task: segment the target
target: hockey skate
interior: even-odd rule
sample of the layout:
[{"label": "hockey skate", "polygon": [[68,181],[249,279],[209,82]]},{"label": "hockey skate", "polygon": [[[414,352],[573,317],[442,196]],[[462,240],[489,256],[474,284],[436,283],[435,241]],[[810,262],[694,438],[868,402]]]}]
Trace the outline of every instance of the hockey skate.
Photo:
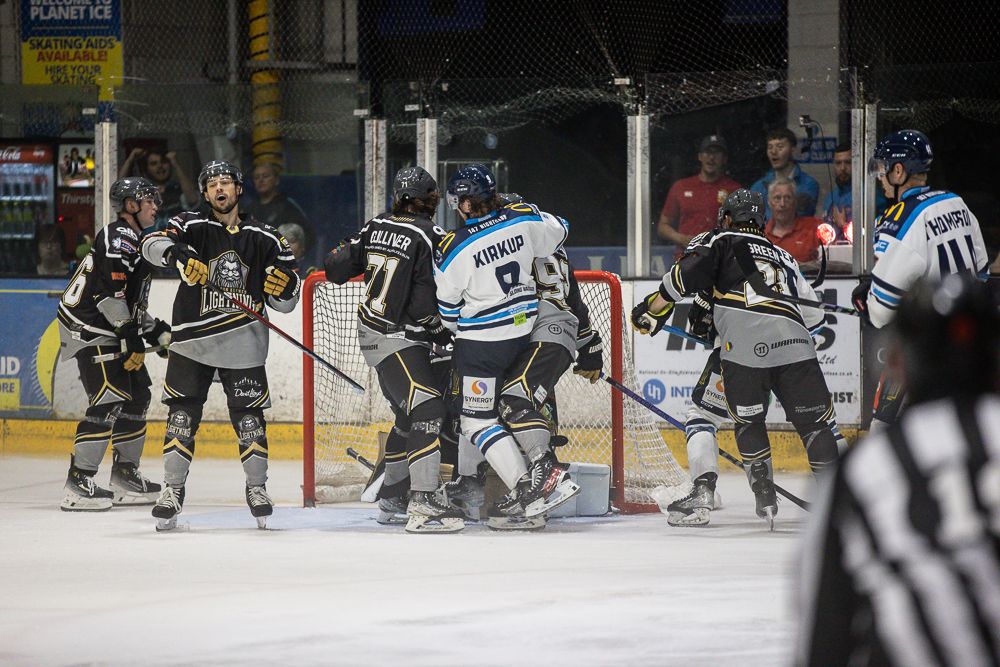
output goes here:
[{"label": "hockey skate", "polygon": [[408,502],[405,495],[380,498],[378,501],[378,507],[379,511],[376,520],[379,524],[386,525],[401,523],[407,520],[406,514],[408,506]]},{"label": "hockey skate", "polygon": [[177,524],[177,517],[182,511],[185,493],[185,486],[173,486],[167,485],[164,489],[159,499],[152,510],[152,516],[157,519],[157,523],[156,530],[159,532],[173,530]]},{"label": "hockey skate", "polygon": [[529,471],[530,483],[526,490],[522,491],[520,499],[524,507],[525,516],[529,518],[541,515],[551,511],[569,500],[580,492],[580,487],[570,479],[568,472],[568,466],[557,461],[554,454],[550,451],[541,458],[533,463]]},{"label": "hockey skate", "polygon": [[464,522],[462,518],[462,512],[443,503],[435,491],[411,491],[407,510],[408,519],[405,530],[410,533],[457,532],[464,529]]},{"label": "hockey skate", "polygon": [[93,478],[96,472],[85,471],[75,466],[75,460],[71,457],[71,465],[66,482],[64,486],[65,494],[60,506],[61,511],[106,511],[112,508],[113,493],[96,485]]},{"label": "hockey skate", "polygon": [[481,508],[485,501],[485,491],[482,483],[477,476],[461,476],[456,480],[445,484],[444,489],[447,502],[462,511],[466,519],[470,520],[479,521],[481,517]]},{"label": "hockey skate", "polygon": [[773,481],[769,478],[767,466],[764,462],[759,461],[751,465],[750,472],[751,488],[755,496],[756,504],[756,513],[758,517],[763,518],[768,522],[769,530],[773,532],[774,528],[774,521],[777,511],[777,499]]},{"label": "hockey skate", "polygon": [[153,505],[161,491],[161,485],[152,482],[139,472],[137,465],[120,461],[118,452],[114,451],[112,468],[109,487],[113,494],[113,505]]},{"label": "hockey skate", "polygon": [[490,529],[500,531],[531,531],[543,529],[546,524],[546,518],[544,514],[528,518],[525,514],[521,499],[522,490],[528,485],[518,485],[488,510],[486,524]]},{"label": "hockey skate", "polygon": [[267,493],[264,485],[254,486],[246,486],[246,500],[252,514],[257,522],[258,528],[263,529],[267,529],[267,519],[273,512],[273,501]]},{"label": "hockey skate", "polygon": [[669,504],[667,508],[667,523],[672,526],[704,526],[709,524],[711,511],[714,507],[715,488],[717,480],[717,474],[712,472],[702,474],[694,480],[691,492],[687,496]]}]

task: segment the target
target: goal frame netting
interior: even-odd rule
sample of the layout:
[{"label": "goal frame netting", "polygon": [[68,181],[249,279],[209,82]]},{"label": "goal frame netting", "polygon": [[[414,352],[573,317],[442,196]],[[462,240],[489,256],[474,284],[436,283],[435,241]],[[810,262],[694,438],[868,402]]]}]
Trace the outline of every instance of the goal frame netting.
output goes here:
[{"label": "goal frame netting", "polygon": [[[611,500],[616,509],[624,513],[658,512],[658,505],[647,492],[657,480],[672,488],[672,496],[682,495],[677,489],[687,482],[687,476],[678,466],[651,416],[639,404],[627,403],[624,395],[602,382],[607,388],[610,431]],[[610,377],[634,390],[638,390],[631,354],[632,346],[623,308],[622,280],[611,272],[578,270],[574,272],[583,293],[594,284],[604,285],[608,293],[608,314],[593,312],[594,327],[598,326],[597,318],[607,317],[608,326],[601,331],[605,347],[605,371]],[[317,402],[323,389],[317,387],[317,372],[329,373],[305,355],[303,361],[303,502],[305,506],[314,506],[317,501]],[[321,340],[321,349],[316,349],[318,324],[317,301],[324,289],[340,289],[335,286],[324,288],[325,274],[316,271],[304,281],[302,292],[303,334],[305,346],[323,356],[341,371],[348,370],[339,366],[336,359],[326,357],[322,348],[329,343]],[[364,378],[353,377],[370,391],[380,392],[377,383]],[[648,467],[651,458],[658,473],[649,477],[641,472]],[[559,393],[559,402],[573,400],[573,396]],[[364,277],[358,276],[350,282],[355,283],[362,281]],[[637,492],[635,484],[646,485]],[[626,456],[626,447],[630,447],[630,456]],[[651,457],[647,450],[656,450]],[[354,350],[360,358],[360,350]]]}]

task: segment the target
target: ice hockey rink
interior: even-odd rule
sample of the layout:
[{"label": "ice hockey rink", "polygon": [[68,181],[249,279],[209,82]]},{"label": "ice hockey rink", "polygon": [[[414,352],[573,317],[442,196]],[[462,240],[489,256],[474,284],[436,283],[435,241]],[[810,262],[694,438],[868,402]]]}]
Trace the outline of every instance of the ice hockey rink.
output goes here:
[{"label": "ice hockey rink", "polygon": [[[705,528],[671,529],[662,514],[554,520],[540,533],[497,533],[475,524],[454,535],[414,535],[375,523],[373,506],[361,504],[301,508],[301,463],[273,461],[268,487],[278,506],[267,531],[258,530],[243,500],[243,472],[237,460],[195,459],[187,486],[187,501],[176,532],[157,534],[148,507],[116,508],[106,513],[78,514],[58,510],[67,467],[63,459],[7,456],[0,461],[0,664],[11,665],[640,665],[787,665],[793,644],[796,558],[807,513],[788,502],[781,503],[774,534],[753,514],[753,499],[741,472],[723,473],[719,488],[725,505]],[[814,492],[806,474],[777,474],[778,484],[808,499]],[[159,456],[146,456],[142,469],[153,480],[163,479]],[[97,478],[106,483],[107,464]]]}]

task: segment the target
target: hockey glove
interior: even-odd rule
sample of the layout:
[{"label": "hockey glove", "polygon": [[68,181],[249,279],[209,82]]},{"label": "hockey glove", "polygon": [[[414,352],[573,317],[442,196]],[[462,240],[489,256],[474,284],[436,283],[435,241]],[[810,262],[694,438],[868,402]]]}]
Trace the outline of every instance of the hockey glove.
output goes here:
[{"label": "hockey glove", "polygon": [[853,306],[857,311],[861,319],[864,324],[871,324],[869,315],[867,302],[872,280],[870,276],[859,276],[859,285],[852,291],[851,300]]},{"label": "hockey glove", "polygon": [[640,334],[654,336],[662,329],[675,305],[673,301],[668,301],[666,306],[659,312],[650,312],[650,305],[659,294],[658,291],[646,296],[639,304],[635,306],[631,312],[631,321],[632,325]]},{"label": "hockey glove", "polygon": [[198,284],[204,285],[208,277],[208,267],[194,250],[182,243],[175,243],[167,252],[167,262],[175,264],[183,281],[190,286]]},{"label": "hockey glove", "polygon": [[589,380],[592,385],[599,381],[603,367],[603,343],[598,333],[595,331],[591,339],[582,347],[578,351],[577,362],[573,369],[574,373],[579,375]]},{"label": "hockey glove", "polygon": [[699,294],[694,297],[694,302],[688,314],[689,332],[694,335],[704,339],[712,338],[711,334],[713,325],[713,318],[712,305]]},{"label": "hockey glove", "polygon": [[139,325],[133,321],[126,321],[119,324],[115,329],[115,333],[119,338],[124,370],[131,372],[139,370],[143,366],[145,353],[145,344],[140,334]]},{"label": "hockey glove", "polygon": [[169,324],[162,320],[154,319],[154,324],[152,329],[142,335],[143,338],[150,347],[157,346],[162,346],[163,349],[157,351],[157,355],[163,358],[168,358],[168,352],[167,348],[171,341],[171,329]]},{"label": "hockey glove", "polygon": [[454,343],[454,333],[446,327],[444,325],[439,316],[433,316],[429,323],[425,323],[424,325],[431,339],[432,343],[443,348],[446,348]]},{"label": "hockey glove", "polygon": [[299,282],[291,272],[271,265],[264,270],[266,275],[263,290],[265,293],[279,300],[287,300],[293,298],[296,294],[299,286]]}]

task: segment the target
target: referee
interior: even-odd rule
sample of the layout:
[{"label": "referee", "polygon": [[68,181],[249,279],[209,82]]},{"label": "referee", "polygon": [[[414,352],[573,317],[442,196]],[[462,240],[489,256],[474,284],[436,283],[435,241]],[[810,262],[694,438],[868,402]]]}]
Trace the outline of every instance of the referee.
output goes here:
[{"label": "referee", "polygon": [[1000,665],[1000,405],[998,363],[1000,355],[1000,314],[983,284],[954,273],[936,284],[918,282],[903,298],[891,330],[893,338],[888,366],[908,388],[912,401],[897,424],[868,438],[846,454],[825,484],[803,553],[800,595],[800,628],[795,657],[796,665]]}]

